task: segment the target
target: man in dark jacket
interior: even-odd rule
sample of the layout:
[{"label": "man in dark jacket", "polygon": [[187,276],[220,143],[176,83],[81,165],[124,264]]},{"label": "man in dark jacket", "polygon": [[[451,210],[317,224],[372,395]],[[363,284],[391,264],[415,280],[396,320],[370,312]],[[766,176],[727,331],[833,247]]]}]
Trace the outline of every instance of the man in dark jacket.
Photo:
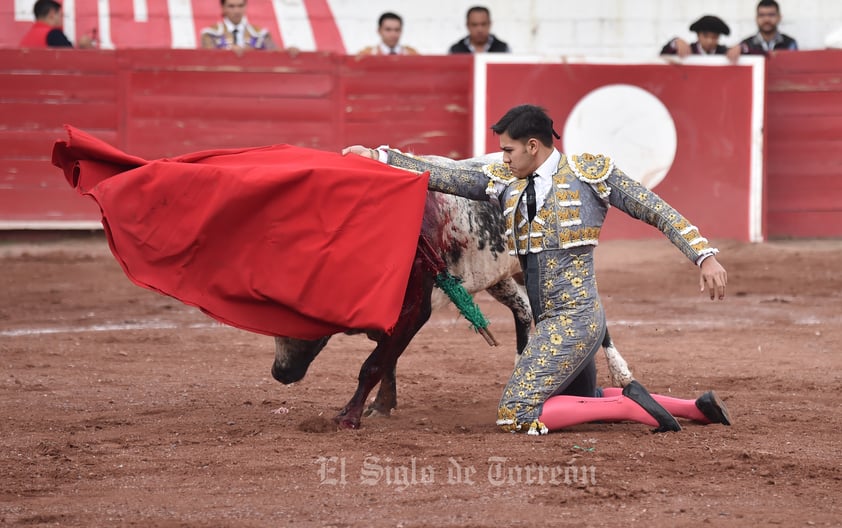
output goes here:
[{"label": "man in dark jacket", "polygon": [[509,46],[490,32],[491,25],[490,12],[486,7],[478,6],[470,8],[467,13],[467,20],[466,25],[469,31],[469,35],[452,45],[449,50],[450,54],[461,53],[500,52],[510,52]]},{"label": "man in dark jacket", "polygon": [[[758,29],[757,33],[741,41],[739,48],[739,54],[766,55],[770,52],[784,50],[794,51],[798,49],[796,39],[778,31],[778,26],[781,20],[780,8],[776,0],[760,0],[756,9],[756,20]],[[729,56],[733,53],[729,49]]]}]

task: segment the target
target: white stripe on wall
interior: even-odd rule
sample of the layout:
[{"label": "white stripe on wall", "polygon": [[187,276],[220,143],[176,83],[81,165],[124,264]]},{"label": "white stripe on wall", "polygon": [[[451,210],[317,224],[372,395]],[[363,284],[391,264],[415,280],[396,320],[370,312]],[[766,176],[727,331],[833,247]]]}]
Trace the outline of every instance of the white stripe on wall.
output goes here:
[{"label": "white stripe on wall", "polygon": [[76,33],[76,21],[74,16],[75,12],[75,0],[65,0],[62,2],[63,10],[63,28],[65,35],[67,35],[70,40],[75,40],[74,37]]},{"label": "white stripe on wall", "polygon": [[148,7],[147,0],[133,0],[134,22],[148,22]]},{"label": "white stripe on wall", "polygon": [[195,49],[197,46],[195,25],[190,0],[168,0],[168,8],[170,16],[170,24],[172,36],[172,48],[179,49]]},{"label": "white stripe on wall", "polygon": [[17,22],[30,22],[34,21],[33,7],[35,0],[14,0],[14,20]]},{"label": "white stripe on wall", "polygon": [[764,170],[763,147],[763,138],[765,95],[766,90],[765,79],[765,57],[751,56],[740,57],[740,64],[748,63],[752,65],[752,76],[753,88],[751,122],[751,134],[752,140],[750,158],[749,229],[749,241],[754,242],[761,242],[765,240],[766,233],[763,232],[763,174]]},{"label": "white stripe on wall", "polygon": [[[115,47],[111,35],[110,20],[111,20],[109,0],[98,0],[98,19],[97,38],[100,49],[114,49]],[[83,29],[83,33],[87,33],[89,29]]]},{"label": "white stripe on wall", "polygon": [[308,13],[302,0],[272,0],[272,3],[278,23],[279,31],[285,47],[295,47],[303,51],[316,51],[316,45]]}]

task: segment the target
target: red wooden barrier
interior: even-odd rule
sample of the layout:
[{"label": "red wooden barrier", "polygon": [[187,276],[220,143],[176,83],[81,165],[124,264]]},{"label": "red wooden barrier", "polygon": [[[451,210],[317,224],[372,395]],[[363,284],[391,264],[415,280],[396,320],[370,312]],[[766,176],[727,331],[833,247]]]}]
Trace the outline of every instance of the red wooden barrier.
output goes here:
[{"label": "red wooden barrier", "polygon": [[50,162],[51,145],[55,140],[66,136],[62,127],[63,123],[71,123],[111,142],[116,142],[119,119],[118,71],[116,57],[113,53],[86,53],[69,50],[0,50],[0,142],[3,146],[0,152],[0,221],[14,226],[34,221],[45,227],[72,225],[76,222],[99,219],[98,210],[93,203],[79,199]]},{"label": "red wooden barrier", "polygon": [[[92,203],[78,198],[48,161],[53,142],[65,136],[62,125],[69,122],[135,155],[156,158],[210,148],[286,143],[331,150],[350,144],[390,144],[402,149],[461,158],[471,155],[472,57],[370,57],[362,59],[325,53],[305,53],[294,57],[282,52],[245,54],[242,58],[226,52],[191,50],[127,50],[117,51],[0,49],[0,228],[65,228],[98,226],[99,215]],[[842,73],[842,51],[825,50],[776,55],[767,61],[766,188],[767,233],[769,237],[842,237]]]},{"label": "red wooden barrier", "polygon": [[767,227],[770,237],[842,237],[842,50],[824,50],[792,53],[779,53],[767,61],[767,141],[766,145],[767,189]]},{"label": "red wooden barrier", "polygon": [[[475,119],[475,128],[483,131],[510,108],[513,100],[538,104],[548,110],[561,137],[558,142],[567,154],[581,153],[570,146],[577,144],[587,152],[607,154],[632,178],[643,179],[662,170],[666,173],[648,186],[700,228],[706,237],[744,241],[762,240],[762,212],[758,202],[754,208],[751,197],[761,193],[762,171],[752,169],[752,158],[760,158],[759,138],[762,134],[763,58],[758,58],[741,65],[729,65],[722,56],[705,62],[691,60],[679,65],[660,62],[630,64],[597,62],[529,63],[516,57],[488,54],[477,58],[477,83],[487,85],[485,101],[479,93],[475,118],[486,108],[485,124]],[[624,214],[608,214],[600,239],[636,239],[660,236],[657,230]],[[600,105],[590,105],[587,118],[571,117],[584,100],[601,92],[605,94]],[[487,132],[474,138],[482,151],[491,150],[499,141]],[[668,140],[670,135],[658,132],[673,129],[676,140],[675,148]],[[632,152],[622,150],[630,143],[636,145]],[[628,92],[631,88],[639,99],[630,98]],[[662,115],[651,99],[662,105]],[[650,161],[630,168],[643,159]],[[586,140],[576,141],[577,133]]]},{"label": "red wooden barrier", "polygon": [[389,144],[401,149],[466,158],[470,150],[470,57],[353,57],[323,53],[304,53],[293,56],[283,52],[250,53],[240,57],[228,52],[196,50],[0,50],[0,206],[0,228],[92,227],[98,225],[99,215],[92,203],[79,198],[49,161],[53,141],[64,138],[63,124],[71,124],[89,132],[134,155],[152,159],[212,148],[229,148],[283,143],[334,151],[350,144]]}]

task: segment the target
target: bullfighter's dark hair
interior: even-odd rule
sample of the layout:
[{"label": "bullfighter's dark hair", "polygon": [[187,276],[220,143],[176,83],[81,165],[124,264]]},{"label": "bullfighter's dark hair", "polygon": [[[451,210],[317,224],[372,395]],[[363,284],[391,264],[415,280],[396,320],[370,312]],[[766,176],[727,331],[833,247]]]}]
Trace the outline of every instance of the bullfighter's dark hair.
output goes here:
[{"label": "bullfighter's dark hair", "polygon": [[553,122],[544,109],[538,106],[527,104],[512,107],[498,122],[491,126],[491,130],[498,135],[506,133],[514,140],[526,141],[531,138],[536,138],[545,146],[551,147],[553,143],[553,137],[559,138],[553,127]]}]

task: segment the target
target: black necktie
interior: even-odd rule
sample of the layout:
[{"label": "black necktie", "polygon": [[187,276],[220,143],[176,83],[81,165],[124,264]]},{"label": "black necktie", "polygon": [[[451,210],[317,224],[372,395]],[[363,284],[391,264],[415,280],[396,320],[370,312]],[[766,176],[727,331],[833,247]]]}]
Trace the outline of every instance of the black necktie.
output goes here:
[{"label": "black necktie", "polygon": [[238,45],[237,39],[238,33],[238,29],[236,28],[234,28],[232,32],[233,40],[232,45]]},{"label": "black necktie", "polygon": [[536,196],[534,186],[534,181],[538,174],[533,174],[527,179],[529,179],[528,183],[525,189],[527,209],[528,221],[532,222],[537,212],[537,207]]},{"label": "black necktie", "polygon": [[390,48],[389,54],[392,55],[397,54],[396,49],[394,48]]}]

